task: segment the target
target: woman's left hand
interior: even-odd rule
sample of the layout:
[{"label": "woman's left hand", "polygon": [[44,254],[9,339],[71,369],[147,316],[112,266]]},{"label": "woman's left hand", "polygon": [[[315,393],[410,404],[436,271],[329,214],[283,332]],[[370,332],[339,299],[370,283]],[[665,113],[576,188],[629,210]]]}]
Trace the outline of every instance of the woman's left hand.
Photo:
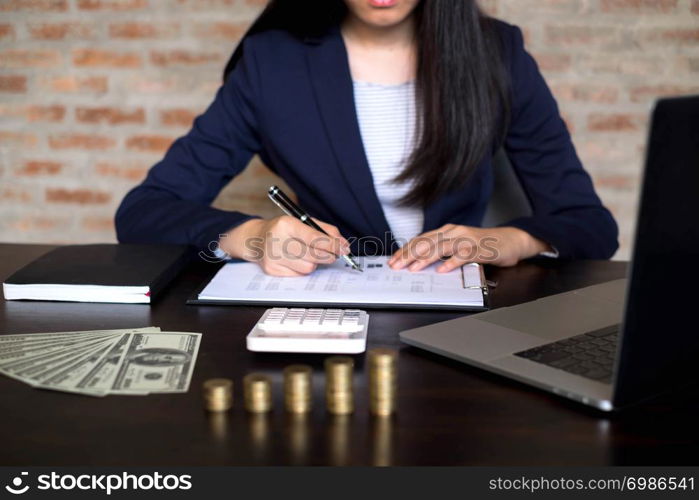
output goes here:
[{"label": "woman's left hand", "polygon": [[438,229],[421,235],[411,240],[393,255],[389,261],[389,265],[393,270],[408,269],[413,272],[421,270],[441,259],[446,259],[437,269],[439,273],[446,273],[472,262],[491,264],[503,267],[515,266],[519,261],[552,250],[549,245],[520,229],[513,227],[481,228],[448,224]]}]

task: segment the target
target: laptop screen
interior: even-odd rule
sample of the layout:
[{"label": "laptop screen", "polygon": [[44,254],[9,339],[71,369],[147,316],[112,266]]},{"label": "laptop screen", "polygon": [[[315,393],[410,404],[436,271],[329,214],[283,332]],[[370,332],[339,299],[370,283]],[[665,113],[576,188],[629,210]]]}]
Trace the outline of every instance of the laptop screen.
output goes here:
[{"label": "laptop screen", "polygon": [[697,379],[699,363],[699,325],[697,321],[699,304],[699,96],[660,100],[654,110],[648,146],[646,167],[640,202],[635,245],[626,305],[622,345],[619,354],[614,404],[621,405]]}]

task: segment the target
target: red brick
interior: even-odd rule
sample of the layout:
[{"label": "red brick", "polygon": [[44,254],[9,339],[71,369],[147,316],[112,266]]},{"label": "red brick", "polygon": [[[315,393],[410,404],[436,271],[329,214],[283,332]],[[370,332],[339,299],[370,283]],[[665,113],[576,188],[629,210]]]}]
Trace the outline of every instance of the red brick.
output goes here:
[{"label": "red brick", "polygon": [[559,53],[535,53],[535,58],[541,70],[545,72],[563,72],[568,71],[571,67],[572,58],[569,54]]},{"label": "red brick", "polygon": [[164,153],[174,141],[174,139],[170,137],[158,135],[137,135],[129,138],[126,142],[126,147],[129,149],[138,151],[160,153]]},{"label": "red brick", "polygon": [[6,24],[2,23],[4,24],[0,24],[0,40],[14,40],[15,36],[15,32],[14,27],[10,24]]},{"label": "red brick", "polygon": [[111,125],[126,124],[141,124],[145,123],[145,112],[143,108],[138,108],[131,110],[127,110],[111,107],[78,107],[76,110],[76,118],[79,122],[86,123],[107,123]]},{"label": "red brick", "polygon": [[241,0],[177,0],[179,6],[184,9],[200,11],[204,9],[212,10],[218,8],[227,9],[237,4],[241,4]]},{"label": "red brick", "polygon": [[154,65],[163,67],[176,66],[193,66],[214,63],[218,63],[222,61],[222,56],[218,53],[213,53],[193,52],[185,50],[173,50],[169,51],[154,51],[150,53],[151,61]]},{"label": "red brick", "polygon": [[104,177],[123,179],[133,183],[140,182],[145,176],[150,166],[149,164],[145,164],[129,163],[125,164],[122,162],[116,163],[104,162],[100,162],[95,165],[96,173]]},{"label": "red brick", "polygon": [[647,85],[643,86],[635,87],[630,90],[630,98],[632,102],[646,102],[660,97],[673,96],[699,93],[699,85],[693,86],[669,85]]},{"label": "red brick", "polygon": [[45,194],[45,201],[53,203],[86,204],[104,204],[109,202],[112,197],[111,193],[83,188],[76,189],[54,188],[47,188]]},{"label": "red brick", "polygon": [[27,107],[26,114],[27,120],[30,122],[61,122],[66,114],[66,110],[64,106],[60,105],[43,106],[35,105]]},{"label": "red brick", "polygon": [[160,116],[161,123],[166,126],[181,127],[191,127],[194,120],[197,115],[197,113],[191,110],[185,109],[170,109],[161,111]]},{"label": "red brick", "polygon": [[109,25],[109,36],[113,38],[130,39],[154,39],[171,38],[175,36],[179,33],[179,25],[171,23],[167,24],[141,23],[135,22],[124,22]]},{"label": "red brick", "polygon": [[137,68],[141,66],[142,62],[139,54],[132,52],[120,52],[108,50],[92,49],[77,49],[73,51],[73,62],[76,66],[83,67],[101,67],[124,68]]},{"label": "red brick", "polygon": [[595,132],[618,132],[637,131],[641,129],[641,124],[645,118],[644,116],[622,113],[595,113],[588,116],[588,130]]},{"label": "red brick", "polygon": [[11,67],[48,67],[58,65],[61,61],[61,56],[59,52],[54,50],[36,50],[14,49],[0,51],[0,67],[10,68]]},{"label": "red brick", "polygon": [[193,31],[194,35],[200,38],[209,39],[217,39],[229,41],[237,41],[241,39],[243,35],[249,27],[249,23],[219,22],[214,22],[212,23],[199,23],[194,26]]},{"label": "red brick", "polygon": [[590,102],[594,103],[612,104],[617,101],[619,92],[617,88],[609,86],[592,85],[580,83],[574,84],[559,84],[553,86],[553,90],[557,98],[568,101]]},{"label": "red brick", "polygon": [[36,146],[38,142],[38,138],[34,135],[30,133],[9,131],[4,131],[0,130],[0,145],[14,145],[28,147]]},{"label": "red brick", "polygon": [[683,45],[684,44],[694,44],[699,43],[699,28],[692,28],[682,29],[676,28],[678,29],[671,29],[660,31],[662,39],[669,41],[673,41]]},{"label": "red brick", "polygon": [[104,150],[112,148],[116,145],[116,141],[110,137],[87,134],[73,134],[67,133],[65,134],[53,135],[49,137],[49,144],[52,149],[72,149],[95,150]]},{"label": "red brick", "polygon": [[94,28],[89,25],[79,23],[67,22],[61,23],[51,23],[29,24],[27,28],[32,38],[42,40],[82,39],[89,39],[94,38]]},{"label": "red brick", "polygon": [[24,203],[30,202],[32,200],[32,196],[29,192],[24,189],[12,187],[6,187],[2,186],[4,187],[0,187],[0,202],[5,201],[15,203],[19,202]]},{"label": "red brick", "polygon": [[577,46],[584,47],[604,45],[618,41],[620,31],[618,28],[605,26],[596,26],[591,24],[589,25],[550,25],[545,27],[545,34],[547,43],[555,47],[573,47]]},{"label": "red brick", "polygon": [[692,3],[691,10],[693,14],[699,15],[699,0],[693,0]]},{"label": "red brick", "polygon": [[66,93],[105,93],[108,89],[108,82],[107,77],[101,76],[86,76],[82,77],[74,76],[67,76],[63,77],[56,77],[49,80],[49,86],[52,91]]},{"label": "red brick", "polygon": [[637,180],[635,177],[628,175],[600,175],[595,178],[595,183],[596,187],[618,190],[628,190],[634,188]]},{"label": "red brick", "polygon": [[148,0],[77,0],[77,6],[80,10],[103,11],[103,10],[110,11],[119,11],[138,10],[143,9],[149,6]]},{"label": "red brick", "polygon": [[30,10],[48,12],[63,12],[67,10],[68,6],[68,0],[3,0],[0,4],[0,11],[13,11]]},{"label": "red brick", "polygon": [[60,173],[63,167],[61,163],[53,161],[26,161],[21,168],[16,171],[16,174],[22,176],[56,175]]},{"label": "red brick", "polygon": [[113,233],[114,229],[114,217],[112,216],[101,217],[97,216],[86,216],[82,221],[81,225],[85,230],[97,232],[109,232]]},{"label": "red brick", "polygon": [[603,12],[624,13],[633,13],[637,14],[642,12],[661,13],[666,13],[671,12],[677,9],[678,0],[601,0],[601,9]]},{"label": "red brick", "polygon": [[638,31],[637,38],[644,46],[656,48],[665,45],[674,47],[693,46],[699,44],[699,28],[674,27],[672,28],[647,28]]},{"label": "red brick", "polygon": [[0,104],[0,117],[13,118],[17,118],[25,120],[29,122],[48,122],[57,123],[62,121],[66,113],[66,107],[57,104],[46,106],[35,105],[31,106],[7,104],[5,105]]},{"label": "red brick", "polygon": [[26,92],[27,88],[27,80],[26,76],[18,75],[0,75],[0,92],[17,93],[22,93]]},{"label": "red brick", "polygon": [[41,231],[47,231],[66,225],[66,219],[57,217],[47,216],[27,216],[10,223],[10,226],[13,230],[26,232],[36,230]]}]

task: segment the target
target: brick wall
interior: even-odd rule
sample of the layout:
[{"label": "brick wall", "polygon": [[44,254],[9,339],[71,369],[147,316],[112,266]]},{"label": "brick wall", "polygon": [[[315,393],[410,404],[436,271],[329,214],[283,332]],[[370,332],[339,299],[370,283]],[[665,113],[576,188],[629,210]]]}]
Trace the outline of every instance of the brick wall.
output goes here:
[{"label": "brick wall", "polygon": [[[222,68],[246,27],[262,6],[263,0],[0,0],[0,241],[69,242],[114,241],[112,215],[125,192],[142,179],[147,169],[160,158],[170,143],[188,129],[194,116],[205,109],[219,84]],[[484,0],[485,7],[498,16],[523,27],[531,51],[535,54],[558,98],[581,155],[603,199],[621,223],[622,249],[617,257],[627,258],[650,105],[657,95],[699,93],[699,0]],[[274,181],[257,162],[217,199],[217,206],[264,214],[277,214],[264,197],[264,188]]]}]

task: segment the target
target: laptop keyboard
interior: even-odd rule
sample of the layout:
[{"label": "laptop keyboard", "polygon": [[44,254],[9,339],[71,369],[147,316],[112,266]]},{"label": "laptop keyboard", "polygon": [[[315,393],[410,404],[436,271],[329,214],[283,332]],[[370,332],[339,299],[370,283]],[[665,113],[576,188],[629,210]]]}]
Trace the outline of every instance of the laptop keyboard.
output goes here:
[{"label": "laptop keyboard", "polygon": [[574,374],[605,383],[611,383],[617,346],[619,326],[609,327],[544,345],[514,354],[517,356]]}]

